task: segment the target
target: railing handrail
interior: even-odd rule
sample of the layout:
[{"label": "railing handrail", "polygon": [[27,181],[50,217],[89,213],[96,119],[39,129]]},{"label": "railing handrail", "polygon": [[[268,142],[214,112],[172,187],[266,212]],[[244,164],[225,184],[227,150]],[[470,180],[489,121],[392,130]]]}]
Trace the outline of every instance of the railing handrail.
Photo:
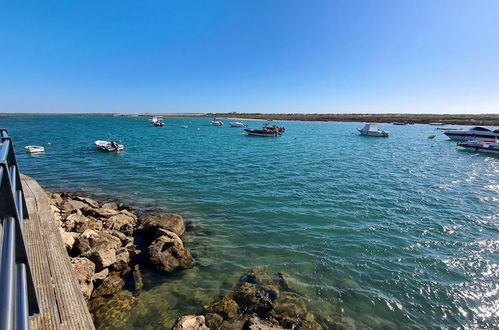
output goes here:
[{"label": "railing handrail", "polygon": [[37,316],[40,311],[26,251],[23,235],[23,221],[28,218],[28,214],[13,145],[12,140],[6,129],[0,129],[0,135],[2,143],[0,147],[0,217],[2,234],[0,249],[1,253],[0,276],[0,330],[15,329],[28,329],[28,319]]}]

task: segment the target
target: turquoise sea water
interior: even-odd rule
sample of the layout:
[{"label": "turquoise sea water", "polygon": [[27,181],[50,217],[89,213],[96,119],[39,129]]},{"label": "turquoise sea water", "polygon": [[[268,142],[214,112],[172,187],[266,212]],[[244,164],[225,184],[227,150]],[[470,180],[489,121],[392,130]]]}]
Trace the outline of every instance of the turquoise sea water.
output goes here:
[{"label": "turquoise sea water", "polygon": [[[128,328],[168,326],[179,315],[197,312],[221,293],[229,291],[244,272],[255,266],[264,266],[270,273],[285,272],[291,276],[294,290],[305,298],[311,311],[323,318],[340,314],[351,326],[359,328],[495,328],[499,322],[499,158],[460,150],[433,126],[423,125],[405,126],[379,125],[392,133],[389,138],[366,138],[356,134],[357,123],[309,122],[274,122],[288,129],[281,138],[242,137],[240,128],[211,127],[209,118],[167,118],[165,128],[150,127],[146,118],[74,116],[34,116],[29,117],[0,117],[0,126],[7,128],[14,139],[21,170],[52,190],[82,190],[104,198],[114,198],[137,205],[179,213],[197,226],[183,238],[197,261],[193,269],[169,275],[161,275],[145,272],[145,288],[127,323]],[[125,145],[125,151],[118,154],[99,152],[92,146],[95,139],[119,138]],[[24,153],[24,145],[45,145],[47,153],[35,156]],[[250,127],[259,128],[262,122],[249,120]],[[439,135],[433,141],[426,138],[431,134]]]}]

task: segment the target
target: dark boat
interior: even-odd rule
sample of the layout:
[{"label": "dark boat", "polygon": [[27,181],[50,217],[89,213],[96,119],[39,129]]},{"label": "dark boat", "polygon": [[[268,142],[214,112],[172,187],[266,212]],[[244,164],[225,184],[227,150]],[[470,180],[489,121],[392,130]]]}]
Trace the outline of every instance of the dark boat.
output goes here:
[{"label": "dark boat", "polygon": [[260,129],[247,129],[243,130],[247,133],[248,136],[273,137],[277,137],[280,136],[285,132],[285,128],[283,127],[279,127],[275,125],[271,126],[265,125]]}]

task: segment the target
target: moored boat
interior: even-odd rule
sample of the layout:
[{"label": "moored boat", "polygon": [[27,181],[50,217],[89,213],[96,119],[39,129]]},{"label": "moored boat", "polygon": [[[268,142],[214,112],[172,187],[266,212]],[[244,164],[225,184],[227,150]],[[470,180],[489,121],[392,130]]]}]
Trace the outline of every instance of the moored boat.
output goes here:
[{"label": "moored boat", "polygon": [[94,143],[98,149],[103,150],[109,152],[121,151],[124,150],[124,145],[114,141],[112,141],[96,140]]},{"label": "moored boat", "polygon": [[379,129],[377,124],[375,123],[367,123],[363,128],[359,128],[357,129],[360,133],[360,134],[364,136],[379,137],[388,137],[390,132],[382,130]]},{"label": "moored boat", "polygon": [[446,131],[443,133],[452,140],[456,140],[461,141],[473,139],[489,139],[493,140],[495,139],[499,139],[499,129],[493,130],[485,127],[477,126],[472,128],[468,130],[454,130]]},{"label": "moored boat", "polygon": [[472,150],[477,152],[490,153],[499,154],[499,140],[469,140],[465,142],[458,143],[458,146],[468,150]]},{"label": "moored boat", "polygon": [[44,147],[42,146],[25,146],[25,150],[29,153],[41,153],[45,151]]},{"label": "moored boat", "polygon": [[211,123],[213,127],[214,126],[223,126],[224,124],[220,119],[214,118]]},{"label": "moored boat", "polygon": [[161,117],[154,117],[150,120],[152,125],[156,127],[164,127],[165,125],[165,124],[162,119]]},{"label": "moored boat", "polygon": [[280,127],[275,125],[271,126],[264,124],[264,126],[260,129],[244,129],[244,133],[245,131],[248,136],[270,137],[278,137],[282,135],[285,131],[285,127]]},{"label": "moored boat", "polygon": [[230,125],[230,127],[247,127],[249,126],[245,123],[241,122],[231,122]]}]

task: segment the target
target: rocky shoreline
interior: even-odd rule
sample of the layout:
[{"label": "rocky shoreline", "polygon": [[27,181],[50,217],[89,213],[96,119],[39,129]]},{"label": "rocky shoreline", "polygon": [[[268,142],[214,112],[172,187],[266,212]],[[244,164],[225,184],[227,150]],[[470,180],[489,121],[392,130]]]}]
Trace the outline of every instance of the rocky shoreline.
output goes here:
[{"label": "rocky shoreline", "polygon": [[[88,197],[74,196],[69,193],[59,193],[53,192],[48,194],[54,216],[59,225],[60,232],[81,289],[97,327],[119,328],[126,319],[126,315],[136,303],[136,298],[143,286],[141,271],[142,267],[151,267],[159,271],[167,272],[192,267],[193,261],[190,252],[185,248],[181,238],[185,231],[184,219],[179,214],[137,214],[131,206],[121,203],[100,203]],[[143,242],[144,251],[138,248],[137,239]]]},{"label": "rocky shoreline", "polygon": [[[186,269],[192,267],[194,262],[190,253],[185,247],[181,238],[186,229],[182,216],[177,214],[163,214],[145,213],[123,203],[100,203],[93,199],[66,193],[47,193],[56,220],[60,227],[60,232],[82,292],[86,300],[95,325],[99,329],[117,329],[125,327],[128,316],[138,302],[137,298],[144,286],[141,271],[147,267],[160,272],[169,273],[179,269]],[[252,269],[241,277],[231,294],[226,294],[200,309],[200,315],[188,315],[178,318],[172,329],[178,330],[235,329],[271,330],[286,329],[317,330],[324,328],[307,309],[304,299],[292,290],[287,274],[280,273],[270,276],[262,267]],[[321,320],[327,329],[346,329],[340,318]]]}]

